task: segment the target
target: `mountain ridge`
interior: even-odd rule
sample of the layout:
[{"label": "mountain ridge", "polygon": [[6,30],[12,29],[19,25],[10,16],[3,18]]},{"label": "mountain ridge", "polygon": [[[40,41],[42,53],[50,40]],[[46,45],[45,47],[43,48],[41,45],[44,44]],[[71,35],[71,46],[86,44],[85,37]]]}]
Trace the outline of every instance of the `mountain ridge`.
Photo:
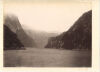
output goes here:
[{"label": "mountain ridge", "polygon": [[33,39],[26,34],[21,25],[19,21],[18,17],[12,14],[11,16],[11,14],[9,15],[4,16],[4,25],[5,25],[10,29],[12,29],[10,30],[16,34],[18,38],[24,46],[25,47],[35,47],[35,44]]},{"label": "mountain ridge", "polygon": [[44,47],[48,48],[52,48],[50,47],[57,48],[72,49],[87,49],[91,50],[92,36],[92,10],[91,10],[87,12],[86,12],[81,16],[79,18],[69,29],[69,30],[64,32],[58,36],[53,38],[49,38],[51,39],[49,40],[47,45]]}]

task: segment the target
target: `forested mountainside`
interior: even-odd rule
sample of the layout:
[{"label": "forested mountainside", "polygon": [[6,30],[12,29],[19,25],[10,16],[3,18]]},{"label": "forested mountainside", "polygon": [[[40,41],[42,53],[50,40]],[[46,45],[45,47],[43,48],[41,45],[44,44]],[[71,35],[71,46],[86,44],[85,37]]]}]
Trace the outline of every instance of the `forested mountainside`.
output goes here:
[{"label": "forested mountainside", "polygon": [[70,49],[87,49],[91,50],[92,40],[92,10],[89,11],[84,13],[71,27],[68,31],[64,32],[58,36],[54,37],[51,37],[48,42],[48,44],[44,47],[49,48],[53,48],[51,47],[55,48],[59,48]]}]

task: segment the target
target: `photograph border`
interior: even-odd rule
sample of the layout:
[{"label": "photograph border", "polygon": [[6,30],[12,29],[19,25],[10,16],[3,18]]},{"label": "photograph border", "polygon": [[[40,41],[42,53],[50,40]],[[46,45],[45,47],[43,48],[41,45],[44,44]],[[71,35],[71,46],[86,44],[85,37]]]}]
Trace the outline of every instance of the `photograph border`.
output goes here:
[{"label": "photograph border", "polygon": [[25,72],[23,71],[28,72],[50,72],[48,71],[52,72],[50,71],[55,72],[55,71],[60,72],[85,72],[83,71],[88,72],[99,72],[100,62],[99,63],[100,59],[100,54],[99,56],[100,52],[100,48],[99,50],[100,44],[99,46],[100,40],[100,27],[99,29],[100,25],[100,1],[98,0],[91,0],[92,2],[92,67],[3,67],[3,0],[0,0],[0,58],[1,56],[0,61],[0,71],[3,72],[1,71],[6,72],[15,72],[19,71],[17,72],[23,72],[21,71]]}]

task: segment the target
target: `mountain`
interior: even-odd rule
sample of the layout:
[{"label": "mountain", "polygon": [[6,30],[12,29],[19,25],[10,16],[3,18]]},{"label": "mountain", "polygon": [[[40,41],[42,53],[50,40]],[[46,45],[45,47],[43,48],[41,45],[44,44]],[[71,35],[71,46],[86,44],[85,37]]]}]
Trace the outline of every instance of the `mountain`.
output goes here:
[{"label": "mountain", "polygon": [[69,30],[61,34],[60,35],[49,39],[48,44],[47,43],[46,48],[48,48],[49,46],[49,48],[53,46],[56,48],[72,49],[87,49],[91,50],[92,36],[92,10],[89,11],[84,13],[72,26]]},{"label": "mountain", "polygon": [[33,39],[26,34],[21,25],[17,16],[10,14],[9,15],[5,15],[4,18],[4,25],[6,25],[11,31],[15,33],[20,41],[24,46],[25,47],[35,47],[35,43]]},{"label": "mountain", "polygon": [[47,44],[49,36],[50,37],[57,36],[59,34],[55,33],[50,33],[42,31],[32,30],[28,28],[25,26],[23,26],[23,28],[27,35],[33,39],[34,39],[34,41],[36,45],[37,48],[45,48],[43,47]]},{"label": "mountain", "polygon": [[24,49],[24,46],[23,45],[18,38],[16,34],[9,29],[5,24],[4,27],[4,50],[11,50],[15,49],[13,50],[18,49],[16,50],[20,49]]}]

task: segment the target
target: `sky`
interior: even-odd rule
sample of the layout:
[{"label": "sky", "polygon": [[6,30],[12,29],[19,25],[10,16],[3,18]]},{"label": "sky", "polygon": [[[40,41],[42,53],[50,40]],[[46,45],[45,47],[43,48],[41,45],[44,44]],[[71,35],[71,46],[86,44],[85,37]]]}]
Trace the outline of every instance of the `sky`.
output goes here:
[{"label": "sky", "polygon": [[63,32],[68,30],[83,13],[88,11],[92,9],[91,2],[68,2],[70,1],[56,2],[57,1],[53,2],[46,2],[48,1],[40,2],[22,2],[18,1],[20,2],[5,2],[4,5],[4,15],[5,13],[8,14],[13,14],[17,16],[21,24],[26,27],[33,30],[37,30],[49,32]]}]

